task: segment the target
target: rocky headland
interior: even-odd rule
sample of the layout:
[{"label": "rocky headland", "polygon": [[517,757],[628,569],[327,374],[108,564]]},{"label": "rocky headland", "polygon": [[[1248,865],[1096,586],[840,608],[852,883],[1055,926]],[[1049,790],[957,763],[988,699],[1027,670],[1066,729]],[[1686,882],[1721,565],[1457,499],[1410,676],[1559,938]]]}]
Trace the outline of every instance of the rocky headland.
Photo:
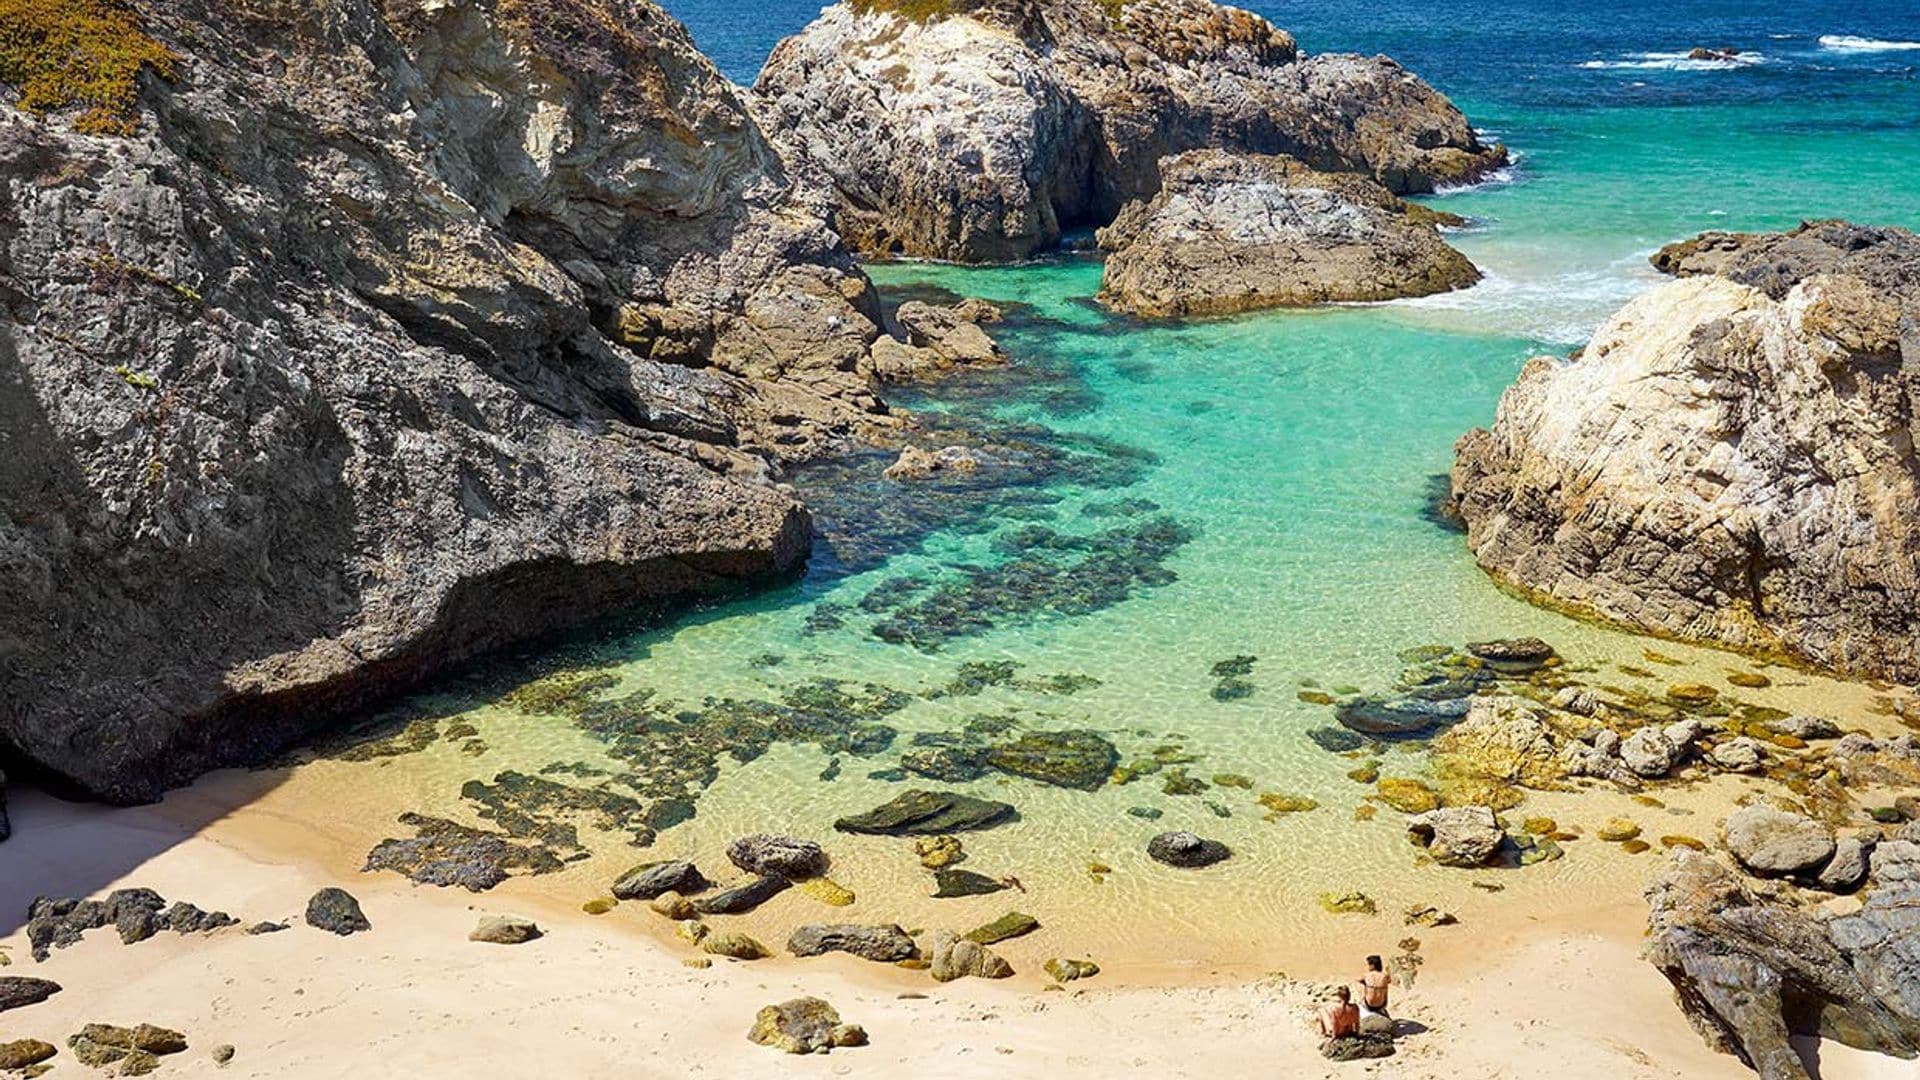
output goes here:
[{"label": "rocky headland", "polygon": [[1822,221],[1782,234],[1710,234],[1661,250],[1655,266],[1683,277],[1629,303],[1575,357],[1533,359],[1503,397],[1492,429],[1471,431],[1457,445],[1452,489],[1478,563],[1502,583],[1544,602],[1619,622],[1643,632],[1784,656],[1843,673],[1908,681],[1920,678],[1920,540],[1911,510],[1920,503],[1920,464],[1914,453],[1915,373],[1920,356],[1920,238],[1905,231]]},{"label": "rocky headland", "polygon": [[1374,301],[1433,294],[1471,285],[1481,277],[1471,262],[1442,239],[1437,226],[1463,224],[1461,218],[1406,202],[1363,174],[1314,170],[1291,158],[1205,150],[1186,153],[1161,162],[1161,188],[1150,198],[1129,203],[1098,238],[1108,253],[1100,298],[1111,307],[1145,317],[1220,315],[1262,308],[1303,306],[1336,301]]},{"label": "rocky headland", "polygon": [[1255,14],[1201,0],[951,0],[931,4],[846,0],[774,50],[754,87],[765,121],[800,174],[824,190],[842,235],[861,253],[984,262],[1016,261],[1055,247],[1064,230],[1106,224],[1127,204],[1159,190],[1161,159],[1196,149],[1291,156],[1316,169],[1360,173],[1398,193],[1429,192],[1440,184],[1472,181],[1505,162],[1504,149],[1480,143],[1462,114],[1445,97],[1386,57],[1302,54],[1292,36]]},{"label": "rocky headland", "polygon": [[894,424],[873,392],[875,340],[891,343],[889,379],[994,355],[975,326],[948,313],[926,346],[885,338],[873,287],[794,183],[742,98],[661,9],[645,0],[349,0],[227,8],[188,0],[138,0],[129,4],[54,4],[13,13],[0,96],[0,679],[0,748],[31,772],[80,793],[139,802],[212,766],[256,760],[324,723],[484,651],[658,599],[789,571],[808,554],[810,520],[778,470]]}]

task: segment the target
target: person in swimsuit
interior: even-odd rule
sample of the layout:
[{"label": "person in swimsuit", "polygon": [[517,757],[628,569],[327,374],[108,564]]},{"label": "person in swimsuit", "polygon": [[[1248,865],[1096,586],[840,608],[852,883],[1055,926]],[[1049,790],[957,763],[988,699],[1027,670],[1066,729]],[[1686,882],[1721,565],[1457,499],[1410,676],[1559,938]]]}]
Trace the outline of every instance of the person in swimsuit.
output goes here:
[{"label": "person in swimsuit", "polygon": [[1389,999],[1390,975],[1384,971],[1381,956],[1371,955],[1366,958],[1367,970],[1358,982],[1361,988],[1361,1003],[1364,1014],[1386,1016]]},{"label": "person in swimsuit", "polygon": [[1344,986],[1336,988],[1336,1000],[1330,1002],[1317,1013],[1315,1019],[1317,1029],[1322,1038],[1329,1040],[1356,1035],[1359,1029],[1359,1010],[1351,1001],[1350,991]]}]

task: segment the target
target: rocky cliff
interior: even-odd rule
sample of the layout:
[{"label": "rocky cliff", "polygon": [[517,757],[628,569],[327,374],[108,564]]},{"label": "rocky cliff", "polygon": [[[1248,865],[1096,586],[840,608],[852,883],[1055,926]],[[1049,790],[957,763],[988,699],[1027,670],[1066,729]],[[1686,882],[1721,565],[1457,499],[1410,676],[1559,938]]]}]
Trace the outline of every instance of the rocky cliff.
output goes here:
[{"label": "rocky cliff", "polygon": [[141,800],[208,767],[253,758],[356,706],[493,646],[577,623],[639,600],[782,571],[804,559],[810,533],[806,511],[769,476],[768,459],[803,457],[863,429],[881,409],[866,387],[878,310],[871,288],[831,230],[805,208],[744,103],[670,17],[643,0],[89,0],[0,6],[0,365],[0,744],[10,756],[109,800]]},{"label": "rocky cliff", "polygon": [[1615,315],[1576,358],[1531,360],[1503,397],[1492,429],[1470,432],[1457,445],[1452,486],[1481,566],[1504,582],[1542,599],[1659,634],[1788,655],[1839,671],[1911,681],[1920,677],[1919,464],[1914,451],[1914,412],[1920,356],[1920,236],[1829,221],[1774,235],[1709,234],[1661,252],[1655,263],[1691,277],[1656,288]]},{"label": "rocky cliff", "polygon": [[846,0],[775,49],[754,87],[770,128],[797,164],[837,202],[840,231],[862,251],[978,262],[1016,260],[1054,246],[1065,228],[1105,224],[1128,202],[1156,192],[1161,158],[1197,148],[1289,155],[1319,169],[1365,172],[1398,193],[1430,191],[1439,183],[1471,180],[1504,161],[1504,150],[1480,144],[1458,109],[1432,88],[1385,57],[1303,56],[1290,35],[1251,13],[1199,0]]},{"label": "rocky cliff", "polygon": [[1480,275],[1470,261],[1441,238],[1439,224],[1463,224],[1462,219],[1403,201],[1363,174],[1318,172],[1286,157],[1202,150],[1171,157],[1161,163],[1161,187],[1155,195],[1129,204],[1098,239],[1108,251],[1100,299],[1113,307],[1146,317],[1230,314],[1253,309],[1421,296],[1472,285]]}]

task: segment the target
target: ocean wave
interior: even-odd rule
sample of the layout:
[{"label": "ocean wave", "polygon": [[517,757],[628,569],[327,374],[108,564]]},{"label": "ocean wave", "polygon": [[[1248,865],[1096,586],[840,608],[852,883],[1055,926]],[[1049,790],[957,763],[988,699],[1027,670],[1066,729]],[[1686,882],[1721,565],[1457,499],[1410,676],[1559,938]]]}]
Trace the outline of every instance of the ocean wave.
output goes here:
[{"label": "ocean wave", "polygon": [[1822,47],[1832,50],[1864,52],[1908,51],[1920,50],[1920,42],[1882,40],[1850,35],[1822,35],[1817,40]]},{"label": "ocean wave", "polygon": [[1589,60],[1576,65],[1584,69],[1598,70],[1726,71],[1759,65],[1768,62],[1764,55],[1756,52],[1742,52],[1731,56],[1708,59],[1695,59],[1687,52],[1645,52],[1628,54],[1624,58],[1612,60]]},{"label": "ocean wave", "polygon": [[1662,279],[1647,266],[1645,253],[1636,253],[1605,266],[1547,275],[1511,274],[1483,266],[1482,281],[1465,289],[1418,298],[1390,301],[1378,305],[1415,324],[1461,332],[1523,337],[1558,346],[1570,346],[1587,340],[1594,330],[1629,300]]},{"label": "ocean wave", "polygon": [[[1482,175],[1476,180],[1458,183],[1443,183],[1436,185],[1432,194],[1437,197],[1454,195],[1494,187],[1509,185],[1520,181],[1518,167],[1525,157],[1525,152],[1509,148],[1507,164]],[[1476,131],[1484,139],[1493,136],[1492,132]]]}]

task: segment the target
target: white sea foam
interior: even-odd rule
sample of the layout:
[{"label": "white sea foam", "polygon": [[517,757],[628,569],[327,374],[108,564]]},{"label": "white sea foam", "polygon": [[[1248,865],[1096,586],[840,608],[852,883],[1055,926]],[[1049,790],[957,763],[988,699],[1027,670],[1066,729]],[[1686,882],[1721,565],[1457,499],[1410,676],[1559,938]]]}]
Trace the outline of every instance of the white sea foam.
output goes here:
[{"label": "white sea foam", "polygon": [[1483,280],[1466,289],[1417,298],[1389,301],[1384,306],[1402,311],[1411,321],[1454,331],[1529,337],[1543,342],[1573,344],[1586,340],[1597,326],[1635,296],[1662,279],[1647,266],[1646,253],[1635,253],[1603,267],[1536,277],[1523,273],[1506,273],[1483,265]]},{"label": "white sea foam", "polygon": [[1579,63],[1579,67],[1592,70],[1660,70],[1683,71],[1722,71],[1754,66],[1769,62],[1763,54],[1755,52],[1742,52],[1725,58],[1695,59],[1686,52],[1645,52],[1628,54],[1621,59],[1607,60],[1596,59]]},{"label": "white sea foam", "polygon": [[[1518,166],[1525,156],[1524,152],[1508,147],[1508,164],[1483,174],[1477,180],[1461,183],[1444,183],[1436,185],[1432,195],[1445,196],[1515,183],[1519,180]],[[1483,140],[1495,136],[1492,132],[1478,131]]]},{"label": "white sea foam", "polygon": [[1920,50],[1920,42],[1882,40],[1850,35],[1821,35],[1818,40],[1820,45],[1829,50],[1863,52],[1912,51]]}]

